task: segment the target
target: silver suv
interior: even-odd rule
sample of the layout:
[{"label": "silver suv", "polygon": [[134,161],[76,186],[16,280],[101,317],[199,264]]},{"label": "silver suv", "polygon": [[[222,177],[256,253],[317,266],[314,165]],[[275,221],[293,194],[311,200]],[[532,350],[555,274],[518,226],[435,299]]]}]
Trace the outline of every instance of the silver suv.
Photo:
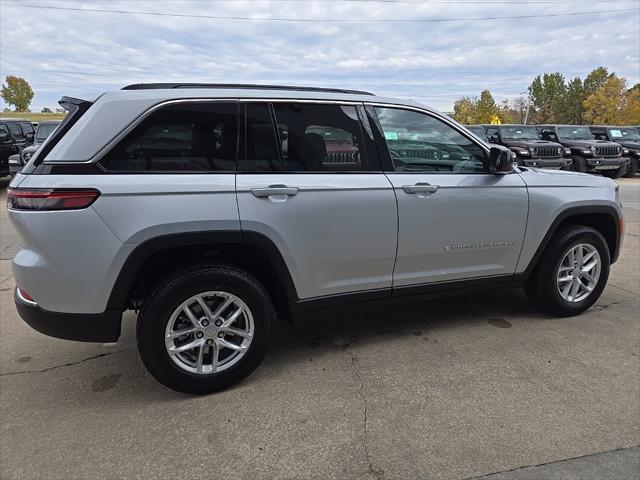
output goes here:
[{"label": "silver suv", "polygon": [[250,374],[264,358],[276,317],[291,318],[300,312],[355,302],[398,301],[455,290],[464,293],[483,286],[524,287],[536,305],[557,315],[578,315],[593,304],[604,289],[610,265],[619,253],[623,218],[614,181],[579,173],[514,167],[510,152],[503,146],[489,146],[448,117],[419,103],[375,96],[366,92],[314,88],[234,85],[137,84],[90,99],[62,98],[69,114],[12,182],[8,195],[10,216],[24,243],[12,263],[16,280],[15,302],[22,318],[37,331],[56,337],[82,341],[114,342],[119,338],[123,311],[138,310],[137,335],[140,355],[147,368],[161,383],[182,392],[205,393],[228,387]]}]

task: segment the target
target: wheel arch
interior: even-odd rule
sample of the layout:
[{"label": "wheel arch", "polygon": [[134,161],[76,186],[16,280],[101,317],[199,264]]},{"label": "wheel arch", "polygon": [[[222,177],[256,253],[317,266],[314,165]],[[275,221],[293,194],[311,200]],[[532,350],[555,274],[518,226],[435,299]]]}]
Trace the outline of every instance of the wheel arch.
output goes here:
[{"label": "wheel arch", "polygon": [[549,242],[555,233],[561,228],[567,225],[585,225],[593,228],[603,235],[606,241],[609,251],[612,265],[617,259],[620,251],[622,234],[621,229],[622,218],[617,209],[610,205],[590,205],[586,206],[577,206],[568,208],[559,213],[552,223],[529,263],[524,273],[526,278],[532,273],[543,254]]},{"label": "wheel arch", "polygon": [[263,234],[257,232],[239,231],[203,231],[163,235],[146,240],[133,250],[124,263],[118,275],[108,300],[107,309],[118,309],[122,310],[135,306],[144,299],[144,295],[157,286],[170,275],[187,266],[198,263],[209,264],[213,263],[230,264],[245,270],[261,282],[270,295],[278,312],[290,318],[291,307],[297,300],[297,292],[284,258],[273,241]]}]

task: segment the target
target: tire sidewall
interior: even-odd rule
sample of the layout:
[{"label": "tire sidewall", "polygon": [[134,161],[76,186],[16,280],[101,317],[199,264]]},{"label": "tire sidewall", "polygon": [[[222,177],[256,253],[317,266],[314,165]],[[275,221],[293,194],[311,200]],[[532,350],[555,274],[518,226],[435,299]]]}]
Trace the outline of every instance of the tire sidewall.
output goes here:
[{"label": "tire sidewall", "polygon": [[[610,263],[610,254],[605,240],[598,232],[588,229],[577,235],[571,237],[569,241],[564,242],[557,247],[553,252],[554,258],[548,265],[541,279],[548,284],[544,286],[548,300],[559,307],[564,315],[573,315],[581,313],[590,307],[598,300],[606,285],[609,273]],[[595,288],[586,298],[579,302],[569,302],[562,297],[557,286],[557,276],[558,270],[563,259],[568,250],[582,243],[589,244],[596,248],[600,256],[601,262],[601,270],[599,278]]]},{"label": "tire sidewall", "polygon": [[[251,373],[264,358],[270,339],[274,313],[269,301],[265,301],[264,292],[257,288],[240,275],[231,275],[220,268],[192,272],[170,281],[153,294],[141,313],[138,323],[138,344],[142,359],[152,375],[162,383],[176,390],[191,393],[206,393],[223,389],[241,380]],[[208,291],[224,291],[235,295],[241,299],[251,311],[254,324],[254,335],[248,350],[238,362],[222,372],[205,375],[195,374],[182,369],[170,358],[165,346],[165,335],[167,324],[172,314],[180,304],[193,296]]]},{"label": "tire sidewall", "polygon": [[585,173],[587,172],[587,163],[585,158],[578,156],[572,156],[572,164],[571,169],[576,172]]}]

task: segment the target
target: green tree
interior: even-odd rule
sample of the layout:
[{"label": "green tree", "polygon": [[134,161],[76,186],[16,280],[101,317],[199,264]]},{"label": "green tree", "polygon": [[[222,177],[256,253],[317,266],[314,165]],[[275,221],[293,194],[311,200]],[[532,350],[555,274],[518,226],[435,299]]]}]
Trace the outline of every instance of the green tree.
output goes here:
[{"label": "green tree", "polygon": [[476,116],[476,101],[469,97],[462,97],[454,102],[454,111],[453,118],[458,122],[464,124],[474,124]]},{"label": "green tree", "polygon": [[499,119],[499,109],[491,93],[486,89],[482,91],[476,106],[476,123],[482,124],[495,122],[496,119]]},{"label": "green tree", "polygon": [[1,96],[7,104],[15,106],[16,111],[20,112],[24,112],[28,111],[30,105],[34,95],[34,93],[29,84],[23,77],[7,76],[5,80],[7,85],[2,84]]},{"label": "green tree", "polygon": [[562,110],[558,121],[562,123],[575,124],[580,124],[583,122],[585,93],[582,80],[578,77],[576,77],[567,84]]},{"label": "green tree", "polygon": [[627,91],[625,97],[625,103],[620,113],[620,124],[627,125],[640,125],[640,84],[635,84],[632,88]]},{"label": "green tree", "polygon": [[560,72],[535,76],[529,88],[532,99],[532,111],[535,121],[539,123],[557,123],[562,113],[566,89],[564,77]]},{"label": "green tree", "polygon": [[614,124],[625,123],[621,121],[627,108],[627,95],[626,80],[612,75],[594,92],[585,99],[584,104],[584,119],[587,123],[594,124]]},{"label": "green tree", "polygon": [[609,73],[607,68],[602,66],[596,68],[589,73],[586,77],[583,84],[585,99],[594,93],[604,85],[607,80],[611,77],[616,75],[613,73]]}]

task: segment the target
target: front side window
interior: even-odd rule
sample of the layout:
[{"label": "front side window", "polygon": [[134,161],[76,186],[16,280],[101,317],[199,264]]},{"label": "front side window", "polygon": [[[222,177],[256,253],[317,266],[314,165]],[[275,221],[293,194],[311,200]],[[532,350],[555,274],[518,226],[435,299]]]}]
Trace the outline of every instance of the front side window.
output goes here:
[{"label": "front side window", "polygon": [[47,123],[43,124],[40,124],[37,129],[36,138],[37,143],[43,143],[53,131],[57,128],[58,124],[56,123]]},{"label": "front side window", "polygon": [[180,172],[205,171],[235,171],[235,164],[237,145],[237,102],[195,102],[168,105],[152,113],[136,127],[114,148],[103,158],[103,164],[109,171],[136,171],[140,172],[153,171]]},{"label": "front side window", "polygon": [[25,135],[28,134],[34,133],[34,129],[32,124],[28,122],[21,122],[20,125],[22,130]]},{"label": "front side window", "polygon": [[488,128],[487,129],[487,135],[489,139],[489,141],[494,143],[500,141],[500,139],[497,127],[490,127]]},{"label": "front side window", "polygon": [[2,124],[1,126],[0,124],[0,137],[1,141],[6,142],[10,141],[10,136],[9,131],[6,125]]},{"label": "front side window", "polygon": [[477,173],[484,172],[485,150],[450,126],[440,120],[428,115],[418,112],[394,108],[375,107],[395,171],[400,172],[457,173]]},{"label": "front side window", "polygon": [[10,132],[15,140],[24,140],[24,135],[20,127],[17,123],[9,123],[8,126]]},{"label": "front side window", "polygon": [[293,172],[369,171],[377,168],[368,165],[364,151],[364,142],[357,110],[355,106],[345,105],[302,103],[277,103],[273,105],[281,151],[285,170]]}]

